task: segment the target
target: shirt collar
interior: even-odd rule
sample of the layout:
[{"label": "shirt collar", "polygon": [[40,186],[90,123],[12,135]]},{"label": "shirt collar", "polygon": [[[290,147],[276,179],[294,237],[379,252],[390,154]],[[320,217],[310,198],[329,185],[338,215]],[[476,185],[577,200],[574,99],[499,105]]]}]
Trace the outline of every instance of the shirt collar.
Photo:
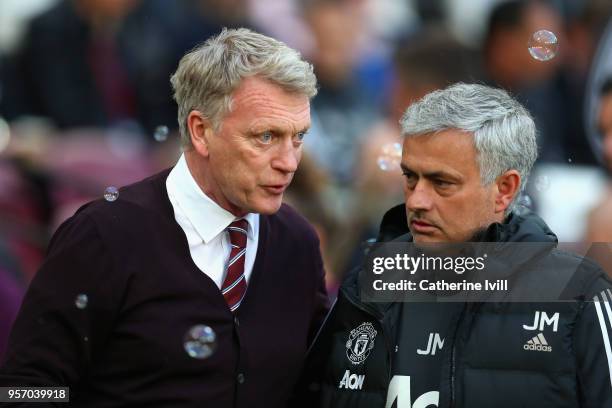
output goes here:
[{"label": "shirt collar", "polygon": [[[208,243],[227,228],[234,220],[240,219],[221,207],[203,192],[193,177],[188,167],[184,154],[182,154],[177,163],[171,171],[167,180],[167,186],[169,194],[173,197],[204,242]],[[256,222],[258,221],[258,214],[253,213],[249,213],[243,217],[248,223],[247,237],[254,240]]]}]

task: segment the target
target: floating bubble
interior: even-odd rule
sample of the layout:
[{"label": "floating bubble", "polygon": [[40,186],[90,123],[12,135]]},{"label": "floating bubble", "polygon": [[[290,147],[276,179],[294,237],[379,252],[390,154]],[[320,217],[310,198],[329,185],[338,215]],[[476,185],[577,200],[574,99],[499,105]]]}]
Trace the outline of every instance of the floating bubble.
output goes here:
[{"label": "floating bubble", "polygon": [[527,208],[519,205],[517,205],[514,210],[514,212],[516,215],[523,216],[527,215],[530,211],[531,210]]},{"label": "floating bubble", "polygon": [[163,125],[164,126],[159,126],[155,129],[154,133],[154,137],[157,142],[162,142],[166,140],[168,136],[169,132],[169,128],[167,126]]},{"label": "floating bubble", "polygon": [[523,194],[519,199],[519,205],[521,205],[528,208],[532,208],[532,200],[530,196],[526,194]]},{"label": "floating bubble", "polygon": [[525,215],[531,212],[532,212],[532,208],[533,204],[531,198],[526,194],[521,194],[521,195],[517,201],[516,206],[514,212],[519,215]]},{"label": "floating bubble", "polygon": [[542,192],[548,190],[550,186],[550,181],[548,177],[546,176],[537,176],[535,180],[535,186],[536,190]]},{"label": "floating bubble", "polygon": [[206,325],[195,325],[184,335],[184,347],[189,356],[193,358],[202,359],[210,357],[214,352],[216,348],[216,335],[213,329]]},{"label": "floating bubble", "polygon": [[539,30],[531,36],[528,42],[528,48],[529,52],[534,59],[541,61],[548,61],[552,59],[556,56],[558,49],[558,41],[556,35],[552,32],[548,30]]},{"label": "floating bubble", "polygon": [[75,304],[78,309],[82,309],[81,310],[86,308],[88,304],[88,296],[85,294],[78,294],[75,300]]},{"label": "floating bubble", "polygon": [[113,202],[118,199],[119,193],[119,192],[117,188],[113,186],[110,186],[105,189],[104,196],[105,200],[109,202]]},{"label": "floating bubble", "polygon": [[399,168],[401,160],[402,152],[402,148],[401,144],[396,142],[397,143],[389,143],[382,146],[380,154],[377,160],[378,167],[384,171],[391,171]]}]

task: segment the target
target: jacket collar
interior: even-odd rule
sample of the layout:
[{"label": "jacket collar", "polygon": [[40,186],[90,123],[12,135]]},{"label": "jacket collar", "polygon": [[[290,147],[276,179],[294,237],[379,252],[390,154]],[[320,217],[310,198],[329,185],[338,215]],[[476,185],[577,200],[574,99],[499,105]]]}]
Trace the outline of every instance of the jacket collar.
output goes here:
[{"label": "jacket collar", "polygon": [[[495,223],[490,225],[478,238],[477,242],[483,242],[485,250],[490,250],[498,251],[499,256],[492,257],[500,262],[493,266],[500,272],[499,277],[512,275],[526,262],[547,253],[557,246],[558,240],[556,236],[542,219],[534,213],[529,213],[525,215],[510,214],[504,223]],[[376,242],[412,242],[412,237],[408,228],[406,213],[404,204],[400,204],[387,211],[383,217]],[[365,303],[360,301],[359,276],[363,268],[358,268],[348,275],[342,287],[344,294],[354,302],[359,302],[371,313],[380,319],[387,318],[394,302],[377,302]],[[521,246],[521,257],[525,262],[517,262],[517,256],[512,256],[512,251],[517,250],[515,245],[505,245],[508,243],[535,243],[535,245]]]},{"label": "jacket collar", "polygon": [[[556,244],[558,241],[557,237],[542,219],[534,213],[529,213],[525,215],[519,215],[512,213],[506,219],[504,223],[495,223],[490,225],[483,233],[479,235],[476,242],[529,242],[552,243]],[[383,217],[380,227],[377,242],[386,242],[395,240],[406,241],[413,241],[410,233],[404,204],[400,204],[387,211]]]}]

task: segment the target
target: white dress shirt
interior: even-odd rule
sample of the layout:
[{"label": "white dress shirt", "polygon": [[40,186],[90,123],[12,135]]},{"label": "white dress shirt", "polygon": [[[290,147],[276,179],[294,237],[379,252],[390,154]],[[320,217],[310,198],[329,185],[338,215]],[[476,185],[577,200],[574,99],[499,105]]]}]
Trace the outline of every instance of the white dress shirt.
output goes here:
[{"label": "white dress shirt", "polygon": [[[187,238],[190,254],[196,266],[213,280],[220,289],[226,276],[226,268],[231,249],[229,235],[226,229],[232,222],[239,219],[229,212],[222,208],[204,193],[193,178],[183,153],[179,159],[176,165],[171,171],[166,181],[167,192],[174,211],[176,221],[183,230]],[[248,222],[247,241],[244,270],[245,278],[248,284],[252,271],[258,244],[259,226],[259,214],[250,213],[243,217]]]}]

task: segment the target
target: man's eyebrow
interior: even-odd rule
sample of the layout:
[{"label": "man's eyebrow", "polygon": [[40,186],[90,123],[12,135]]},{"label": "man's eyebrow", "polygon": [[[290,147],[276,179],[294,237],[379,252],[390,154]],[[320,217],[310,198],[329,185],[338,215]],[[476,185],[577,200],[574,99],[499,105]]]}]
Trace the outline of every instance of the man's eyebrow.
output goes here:
[{"label": "man's eyebrow", "polygon": [[[461,178],[452,174],[448,172],[442,171],[432,171],[434,172],[429,172],[423,173],[423,177],[430,179],[445,178],[455,180],[460,180]],[[400,166],[403,172],[416,174],[416,172],[411,169],[407,166],[401,162]]]},{"label": "man's eyebrow", "polygon": [[[282,128],[274,125],[256,125],[251,128],[250,129],[250,133],[257,134],[267,131],[271,131],[273,133],[277,134],[281,134],[286,132],[286,128]],[[310,126],[306,126],[299,130],[295,133],[305,133],[309,131],[310,130]]]},{"label": "man's eyebrow", "polygon": [[275,126],[262,124],[258,124],[253,126],[249,128],[249,132],[254,134],[258,134],[263,132],[270,131],[274,133],[277,133],[280,129]]},{"label": "man's eyebrow", "polygon": [[436,171],[434,172],[424,173],[424,177],[430,179],[434,179],[443,178],[456,180],[458,177],[448,172],[442,171]]},{"label": "man's eyebrow", "polygon": [[412,170],[403,163],[400,163],[401,170],[404,172],[406,172],[415,173]]}]

